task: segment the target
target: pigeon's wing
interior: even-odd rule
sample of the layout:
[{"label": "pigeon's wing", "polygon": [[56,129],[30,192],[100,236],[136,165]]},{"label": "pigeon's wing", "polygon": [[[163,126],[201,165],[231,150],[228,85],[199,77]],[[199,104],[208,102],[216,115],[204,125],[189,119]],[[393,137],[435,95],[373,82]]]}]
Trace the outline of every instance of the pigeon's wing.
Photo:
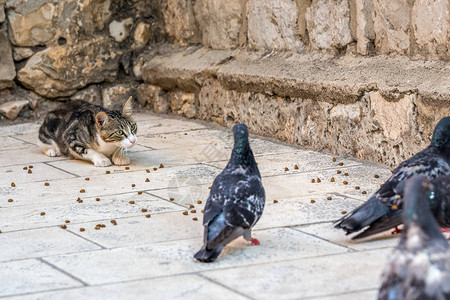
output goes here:
[{"label": "pigeon's wing", "polygon": [[224,179],[224,172],[223,172],[217,176],[212,184],[209,196],[205,205],[203,217],[203,225],[206,226],[223,211],[223,207],[227,198],[227,183]]},{"label": "pigeon's wing", "polygon": [[215,248],[226,244],[232,240],[243,234],[244,230],[252,227],[257,222],[261,215],[264,207],[264,202],[265,198],[263,189],[260,178],[256,176],[252,176],[238,181],[230,188],[228,195],[225,200],[221,211],[207,226],[207,242],[206,244],[208,249]]},{"label": "pigeon's wing", "polygon": [[450,176],[440,176],[431,181],[431,182],[434,187],[434,194],[430,196],[430,206],[433,213],[440,226],[446,228],[450,228]]},{"label": "pigeon's wing", "polygon": [[397,226],[401,225],[403,222],[402,210],[400,209],[395,210],[389,209],[388,213],[387,213],[369,225],[369,226],[366,230],[351,238],[354,239],[358,239],[367,237],[388,230]]}]

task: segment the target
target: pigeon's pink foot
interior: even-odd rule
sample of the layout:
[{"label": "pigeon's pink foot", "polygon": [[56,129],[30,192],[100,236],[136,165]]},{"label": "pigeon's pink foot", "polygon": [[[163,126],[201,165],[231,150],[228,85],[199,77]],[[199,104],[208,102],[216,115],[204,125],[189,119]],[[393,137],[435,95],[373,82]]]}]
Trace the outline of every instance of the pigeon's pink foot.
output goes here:
[{"label": "pigeon's pink foot", "polygon": [[400,229],[396,226],[392,232],[390,233],[393,234],[397,234],[402,232],[402,229]]},{"label": "pigeon's pink foot", "polygon": [[450,233],[450,228],[440,228],[441,232],[443,232]]},{"label": "pigeon's pink foot", "polygon": [[259,239],[258,241],[256,238],[252,238],[251,240],[251,244],[252,246],[255,245],[260,245]]}]

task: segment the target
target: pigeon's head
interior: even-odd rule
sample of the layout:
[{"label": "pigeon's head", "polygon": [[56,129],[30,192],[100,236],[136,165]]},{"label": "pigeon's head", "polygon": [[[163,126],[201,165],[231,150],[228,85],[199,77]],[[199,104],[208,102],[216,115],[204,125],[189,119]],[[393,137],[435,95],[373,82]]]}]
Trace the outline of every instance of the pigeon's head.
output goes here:
[{"label": "pigeon's head", "polygon": [[437,124],[434,130],[433,137],[432,135],[431,145],[441,148],[444,147],[450,147],[450,117],[443,117]]},{"label": "pigeon's head", "polygon": [[237,154],[241,154],[241,153],[245,152],[248,147],[249,144],[248,139],[248,130],[246,125],[244,124],[237,124],[233,127],[234,139],[234,147],[237,151]]}]

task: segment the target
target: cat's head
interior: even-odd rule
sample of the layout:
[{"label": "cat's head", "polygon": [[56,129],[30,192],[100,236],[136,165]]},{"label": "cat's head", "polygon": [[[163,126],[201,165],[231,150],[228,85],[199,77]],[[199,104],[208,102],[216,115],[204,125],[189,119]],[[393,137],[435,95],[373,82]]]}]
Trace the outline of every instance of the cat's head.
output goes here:
[{"label": "cat's head", "polygon": [[132,96],[122,105],[122,111],[115,110],[113,111],[102,111],[98,113],[95,118],[98,131],[101,138],[107,143],[115,143],[119,146],[125,148],[131,148],[137,141],[136,133],[137,131],[137,126],[131,117],[132,113]]}]

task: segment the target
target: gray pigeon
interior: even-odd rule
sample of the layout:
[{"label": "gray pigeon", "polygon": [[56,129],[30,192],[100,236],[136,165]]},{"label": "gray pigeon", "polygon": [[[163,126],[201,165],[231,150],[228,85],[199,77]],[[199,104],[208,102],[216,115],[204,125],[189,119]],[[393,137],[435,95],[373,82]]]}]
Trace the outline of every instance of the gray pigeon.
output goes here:
[{"label": "gray pigeon", "polygon": [[353,239],[366,237],[389,229],[401,224],[402,220],[401,210],[395,210],[383,203],[396,196],[396,190],[397,186],[407,179],[415,175],[420,174],[432,179],[441,176],[450,174],[450,117],[445,117],[439,121],[435,128],[430,145],[425,149],[399,165],[391,176],[376,193],[363,204],[342,218],[335,222],[335,227],[345,230],[347,234],[359,231],[367,227],[365,231],[353,237]]},{"label": "gray pigeon", "polygon": [[415,176],[407,181],[404,194],[405,208],[403,213],[404,221],[404,229],[398,245],[388,259],[387,265],[382,276],[382,284],[379,291],[379,300],[450,300],[450,248],[448,242],[439,229],[438,225],[429,208],[428,200],[434,192],[434,187],[425,176]]},{"label": "gray pigeon", "polygon": [[261,216],[265,205],[265,192],[261,180],[261,176],[259,171],[249,144],[247,127],[243,124],[238,124],[233,127],[234,137],[234,147],[229,161],[226,167],[215,179],[205,206],[203,219],[204,231],[204,246],[193,256],[198,260],[204,262],[212,262],[218,257],[225,245],[242,235],[246,240],[251,241],[252,245],[259,245],[259,240],[251,238],[251,229],[257,222]]},{"label": "gray pigeon", "polygon": [[[434,188],[432,192],[427,199],[430,209],[436,220],[441,227],[441,231],[450,232],[450,174],[445,176],[440,176],[430,181]],[[403,183],[397,185],[396,191],[397,195],[382,202],[391,207],[397,208],[400,212],[403,206],[403,200],[405,184]]]}]

